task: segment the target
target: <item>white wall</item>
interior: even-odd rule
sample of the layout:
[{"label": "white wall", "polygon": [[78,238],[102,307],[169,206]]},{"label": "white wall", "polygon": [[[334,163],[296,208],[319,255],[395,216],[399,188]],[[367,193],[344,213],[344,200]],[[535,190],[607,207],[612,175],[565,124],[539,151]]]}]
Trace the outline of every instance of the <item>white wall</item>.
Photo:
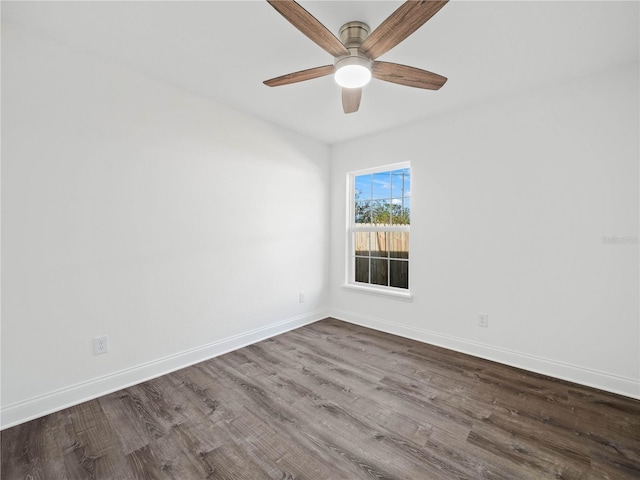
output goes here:
[{"label": "white wall", "polygon": [[[640,398],[640,349],[638,260],[639,87],[637,63],[603,74],[492,102],[380,134],[336,145],[332,153],[332,212],[331,305],[335,317]],[[345,174],[351,170],[407,160],[412,162],[411,286],[414,298],[411,303],[354,292],[341,287],[344,282]],[[635,244],[605,245],[602,237],[635,237]],[[489,328],[476,327],[478,312],[489,313]]]},{"label": "white wall", "polygon": [[[327,316],[329,147],[282,130],[212,102],[160,84],[109,62],[42,41],[6,24],[2,29],[2,422],[5,426],[239,346]],[[111,352],[100,356],[92,356],[91,338],[108,334]],[[298,303],[298,292],[305,292],[305,303]]]}]

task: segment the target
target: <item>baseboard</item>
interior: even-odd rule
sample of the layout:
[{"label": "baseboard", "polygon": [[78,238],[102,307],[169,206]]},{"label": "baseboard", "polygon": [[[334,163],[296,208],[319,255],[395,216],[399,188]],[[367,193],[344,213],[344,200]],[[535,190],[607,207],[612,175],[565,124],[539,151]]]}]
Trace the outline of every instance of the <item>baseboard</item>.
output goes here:
[{"label": "baseboard", "polygon": [[618,376],[599,371],[540,357],[463,339],[434,332],[344,310],[334,309],[331,313],[331,317],[350,323],[434,345],[541,374],[633,398],[640,399],[640,380]]},{"label": "baseboard", "polygon": [[157,377],[223,354],[328,317],[328,311],[320,310],[303,315],[274,323],[237,335],[171,355],[139,365],[29,399],[4,406],[0,410],[0,430],[43,416],[98,397]]}]

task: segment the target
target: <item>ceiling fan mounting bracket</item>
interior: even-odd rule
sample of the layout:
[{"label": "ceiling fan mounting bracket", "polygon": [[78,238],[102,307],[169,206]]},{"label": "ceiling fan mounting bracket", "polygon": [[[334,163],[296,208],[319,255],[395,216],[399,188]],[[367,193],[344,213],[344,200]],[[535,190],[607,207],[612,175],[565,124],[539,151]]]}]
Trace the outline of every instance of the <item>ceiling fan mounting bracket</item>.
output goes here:
[{"label": "ceiling fan mounting bracket", "polygon": [[370,33],[370,29],[368,25],[362,22],[356,21],[345,23],[339,30],[339,38],[346,48],[350,50],[359,48],[368,37]]}]

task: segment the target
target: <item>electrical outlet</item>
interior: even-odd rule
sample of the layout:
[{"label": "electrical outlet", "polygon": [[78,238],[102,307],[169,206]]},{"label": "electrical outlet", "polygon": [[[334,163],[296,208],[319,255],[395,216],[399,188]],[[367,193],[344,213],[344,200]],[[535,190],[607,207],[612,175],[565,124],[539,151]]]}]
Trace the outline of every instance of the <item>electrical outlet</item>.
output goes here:
[{"label": "electrical outlet", "polygon": [[478,316],[478,320],[477,325],[480,327],[488,328],[488,314],[484,313],[479,313]]},{"label": "electrical outlet", "polygon": [[305,293],[301,292],[299,294],[299,303],[304,303],[305,299],[304,298],[304,294]]},{"label": "electrical outlet", "polygon": [[102,336],[93,338],[93,354],[96,355],[104,354],[108,352],[108,336]]}]

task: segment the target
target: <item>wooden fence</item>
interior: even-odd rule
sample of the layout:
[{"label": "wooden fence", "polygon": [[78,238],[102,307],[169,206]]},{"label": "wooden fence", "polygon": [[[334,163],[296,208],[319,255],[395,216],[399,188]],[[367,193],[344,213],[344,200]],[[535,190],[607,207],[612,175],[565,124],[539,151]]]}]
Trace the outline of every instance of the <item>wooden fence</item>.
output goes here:
[{"label": "wooden fence", "polygon": [[394,258],[408,258],[409,246],[409,232],[355,232],[354,244],[356,255],[387,256]]}]

